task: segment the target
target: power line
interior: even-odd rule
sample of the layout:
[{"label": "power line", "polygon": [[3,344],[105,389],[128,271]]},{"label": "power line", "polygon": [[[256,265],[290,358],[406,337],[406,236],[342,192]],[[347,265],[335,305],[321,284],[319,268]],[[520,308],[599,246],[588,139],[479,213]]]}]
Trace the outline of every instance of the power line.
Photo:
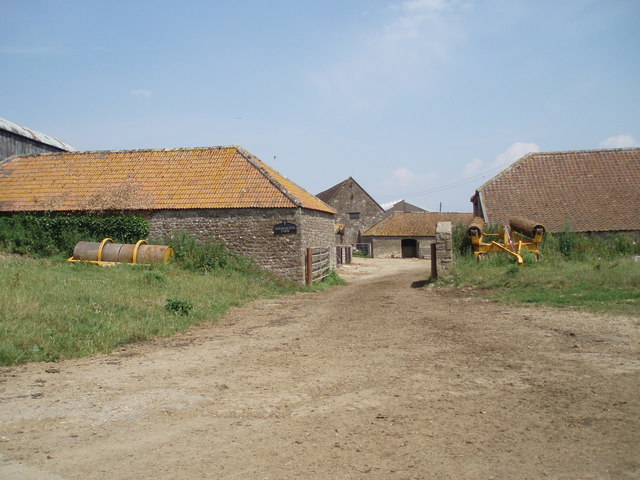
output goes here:
[{"label": "power line", "polygon": [[503,169],[503,166],[498,166],[479,174],[447,184],[420,191],[401,194],[391,194],[379,195],[379,197],[386,198],[395,198],[403,196],[422,196],[434,193],[437,193],[455,188],[467,184],[475,182],[479,179]]}]

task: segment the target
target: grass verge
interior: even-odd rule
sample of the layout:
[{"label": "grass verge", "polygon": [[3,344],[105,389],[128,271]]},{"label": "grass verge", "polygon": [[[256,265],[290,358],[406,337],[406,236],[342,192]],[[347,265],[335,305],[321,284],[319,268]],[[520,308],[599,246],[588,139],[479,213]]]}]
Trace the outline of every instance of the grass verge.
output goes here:
[{"label": "grass verge", "polygon": [[621,314],[640,316],[640,263],[622,259],[595,261],[565,261],[557,258],[519,267],[511,262],[507,256],[496,256],[483,262],[478,262],[468,257],[458,259],[452,276],[442,283],[482,290],[491,298],[502,301],[547,305],[557,307],[569,307],[598,313]]},{"label": "grass verge", "polygon": [[70,263],[55,259],[39,260],[21,257],[0,257],[0,365],[10,365],[34,361],[56,361],[112,351],[122,345],[155,337],[168,336],[193,326],[216,321],[229,307],[242,305],[258,297],[271,297],[302,290],[321,290],[340,282],[338,275],[332,275],[329,281],[308,288],[281,282],[259,272],[249,273],[232,269],[214,269],[205,274],[174,265],[151,267],[124,265],[103,268],[88,264]]}]

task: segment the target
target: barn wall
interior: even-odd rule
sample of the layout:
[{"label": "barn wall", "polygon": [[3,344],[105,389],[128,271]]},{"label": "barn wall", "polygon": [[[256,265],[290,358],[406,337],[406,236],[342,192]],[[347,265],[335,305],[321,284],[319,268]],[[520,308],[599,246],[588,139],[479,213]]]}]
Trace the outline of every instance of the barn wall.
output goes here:
[{"label": "barn wall", "polygon": [[[336,223],[345,225],[344,233],[337,236],[336,241],[341,244],[352,244],[361,242],[360,237],[361,233],[367,230],[383,218],[384,212],[357,183],[350,181],[341,187],[329,203],[338,213],[335,219]],[[359,213],[359,219],[354,219],[350,218],[350,213]]]},{"label": "barn wall", "polygon": [[63,151],[61,149],[29,139],[5,130],[0,129],[0,161],[15,155],[22,155],[37,154]]},{"label": "barn wall", "polygon": [[418,258],[429,259],[431,255],[430,248],[430,244],[435,242],[435,237],[364,237],[364,241],[373,243],[373,258],[402,258],[402,253],[401,240],[407,238],[416,239],[418,243]]},{"label": "barn wall", "polygon": [[334,219],[335,215],[324,212],[305,210],[299,209],[302,238],[302,254],[306,256],[306,248],[313,248],[317,247],[330,249],[330,256],[331,268],[336,269],[336,244],[334,232]]},{"label": "barn wall", "polygon": [[[199,240],[213,239],[223,241],[230,250],[252,259],[257,265],[279,276],[297,282],[305,282],[304,253],[306,247],[324,246],[319,243],[333,243],[333,215],[300,209],[233,209],[217,210],[199,209],[197,210],[167,210],[155,212],[149,216],[151,237],[170,237],[177,231],[183,230],[191,233]],[[297,233],[275,235],[272,228],[283,220],[297,225]]]}]

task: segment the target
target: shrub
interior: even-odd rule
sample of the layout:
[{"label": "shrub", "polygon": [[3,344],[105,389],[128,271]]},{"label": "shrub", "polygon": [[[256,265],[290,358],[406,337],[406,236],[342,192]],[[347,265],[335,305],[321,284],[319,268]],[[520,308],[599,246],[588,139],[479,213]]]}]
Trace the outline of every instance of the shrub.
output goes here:
[{"label": "shrub", "polygon": [[258,270],[251,261],[239,255],[231,253],[222,242],[210,240],[200,242],[192,235],[184,231],[178,231],[170,241],[175,253],[175,262],[182,267],[188,270],[203,273],[207,273],[219,269],[233,270],[248,273],[256,273]]},{"label": "shrub", "polygon": [[473,252],[472,248],[472,244],[470,239],[467,235],[467,226],[462,224],[457,224],[453,226],[452,233],[452,237],[453,249],[456,254],[460,256],[470,256]]},{"label": "shrub", "polygon": [[193,308],[193,303],[189,300],[178,298],[168,298],[165,307],[169,312],[180,315],[185,316],[189,315],[189,314]]},{"label": "shrub", "polygon": [[148,221],[140,216],[91,214],[56,214],[52,213],[34,214],[26,214],[19,213],[0,217],[0,248],[8,252],[37,257],[44,257],[58,255],[70,255],[78,241],[98,241],[108,237],[124,243],[134,243],[138,240],[147,236],[149,231]]}]

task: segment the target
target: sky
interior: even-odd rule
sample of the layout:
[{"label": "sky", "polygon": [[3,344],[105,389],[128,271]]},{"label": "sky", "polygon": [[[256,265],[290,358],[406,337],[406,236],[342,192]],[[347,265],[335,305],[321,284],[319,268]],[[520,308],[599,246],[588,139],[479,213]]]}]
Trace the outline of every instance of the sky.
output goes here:
[{"label": "sky", "polygon": [[352,176],[379,204],[401,199],[430,210],[471,212],[470,198],[478,187],[528,152],[640,147],[640,0],[295,0],[138,0],[0,0],[0,117],[70,143],[80,150],[102,150],[240,145],[314,195]]}]

